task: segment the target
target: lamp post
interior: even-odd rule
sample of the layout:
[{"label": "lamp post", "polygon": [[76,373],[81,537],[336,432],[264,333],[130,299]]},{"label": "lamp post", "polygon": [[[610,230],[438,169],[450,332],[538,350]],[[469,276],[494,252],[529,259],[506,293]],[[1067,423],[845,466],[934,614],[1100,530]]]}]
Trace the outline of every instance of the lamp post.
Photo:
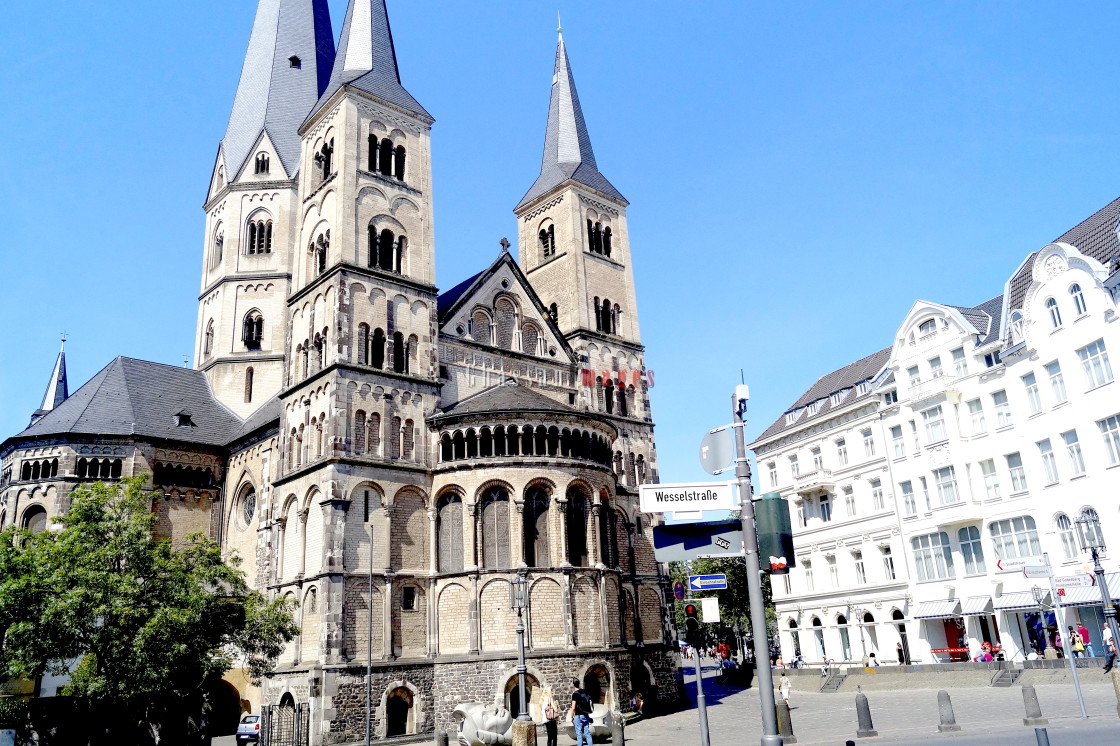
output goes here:
[{"label": "lamp post", "polygon": [[516,629],[518,645],[518,663],[517,667],[520,711],[516,720],[524,722],[531,721],[528,711],[526,692],[526,672],[524,635],[525,631],[523,616],[523,611],[526,604],[526,594],[527,578],[523,568],[511,583],[511,607],[517,610],[517,625]]},{"label": "lamp post", "polygon": [[[1113,644],[1120,644],[1120,632],[1117,625],[1116,610],[1107,586],[1104,570],[1100,562],[1100,554],[1104,552],[1106,547],[1101,529],[1099,518],[1095,513],[1083,513],[1075,522],[1079,544],[1082,551],[1091,553],[1094,565],[1094,571],[1101,594],[1104,616],[1112,634]],[[1108,655],[1107,649],[1103,652]]]}]

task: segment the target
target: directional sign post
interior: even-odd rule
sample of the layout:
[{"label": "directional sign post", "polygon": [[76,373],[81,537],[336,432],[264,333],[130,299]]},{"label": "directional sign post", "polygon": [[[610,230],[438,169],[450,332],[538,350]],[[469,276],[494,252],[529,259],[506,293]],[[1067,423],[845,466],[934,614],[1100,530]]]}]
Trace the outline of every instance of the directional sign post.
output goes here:
[{"label": "directional sign post", "polygon": [[996,562],[997,571],[1004,572],[1017,570],[1021,570],[1026,567],[1045,567],[1045,562],[1043,557],[1025,557],[1016,559],[1001,559]]},{"label": "directional sign post", "polygon": [[1047,578],[1052,577],[1052,572],[1051,568],[1045,566],[1039,567],[1026,566],[1022,568],[1023,576],[1026,578]]},{"label": "directional sign post", "polygon": [[727,580],[725,574],[711,574],[707,575],[689,576],[688,587],[690,591],[719,590],[727,588]]},{"label": "directional sign post", "polygon": [[1096,580],[1093,575],[1083,574],[1084,575],[1066,576],[1056,576],[1054,579],[1055,585],[1060,589],[1080,587],[1092,587],[1096,585]]}]

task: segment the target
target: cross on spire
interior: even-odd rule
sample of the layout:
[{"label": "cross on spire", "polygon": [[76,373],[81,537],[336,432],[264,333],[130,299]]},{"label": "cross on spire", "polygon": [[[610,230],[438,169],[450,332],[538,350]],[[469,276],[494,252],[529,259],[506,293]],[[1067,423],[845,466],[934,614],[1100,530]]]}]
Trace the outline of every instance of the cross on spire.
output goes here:
[{"label": "cross on spire", "polygon": [[502,248],[503,253],[508,252],[511,245],[507,237],[503,237],[499,243]]}]

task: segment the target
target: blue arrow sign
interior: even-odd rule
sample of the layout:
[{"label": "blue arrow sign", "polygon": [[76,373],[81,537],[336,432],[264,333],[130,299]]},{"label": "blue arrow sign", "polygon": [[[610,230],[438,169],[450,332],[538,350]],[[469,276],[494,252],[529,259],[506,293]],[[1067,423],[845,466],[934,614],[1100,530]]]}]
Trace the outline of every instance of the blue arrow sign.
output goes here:
[{"label": "blue arrow sign", "polygon": [[725,574],[712,574],[708,575],[689,576],[688,589],[695,591],[727,589],[727,580]]}]

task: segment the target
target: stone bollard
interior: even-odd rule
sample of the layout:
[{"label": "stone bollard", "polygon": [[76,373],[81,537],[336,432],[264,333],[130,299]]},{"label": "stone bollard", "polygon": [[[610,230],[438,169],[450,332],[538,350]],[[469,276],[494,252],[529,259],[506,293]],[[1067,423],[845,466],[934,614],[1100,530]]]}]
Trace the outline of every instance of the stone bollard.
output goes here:
[{"label": "stone bollard", "polygon": [[951,700],[948,692],[941,689],[938,693],[938,703],[940,724],[938,726],[938,732],[960,731],[961,727],[956,722]]},{"label": "stone bollard", "polygon": [[1110,674],[1115,696],[1117,701],[1117,713],[1120,718],[1120,666],[1111,670]]},{"label": "stone bollard", "polygon": [[1042,716],[1042,715],[1035,688],[1031,685],[1022,685],[1022,691],[1026,715],[1022,722],[1026,726],[1039,726],[1048,724],[1048,719]]},{"label": "stone bollard", "polygon": [[442,732],[436,734],[435,742],[436,746],[449,746],[449,734]]},{"label": "stone bollard", "polygon": [[611,743],[617,746],[623,746],[625,743],[625,720],[620,712],[613,712],[611,720]]},{"label": "stone bollard", "polygon": [[779,733],[781,735],[784,744],[797,744],[797,739],[793,732],[792,723],[789,706],[783,700],[776,703],[776,709]]},{"label": "stone bollard", "polygon": [[856,695],[856,705],[858,725],[857,734],[857,738],[872,737],[877,737],[877,732],[874,728],[866,695],[861,692]]},{"label": "stone bollard", "polygon": [[512,739],[512,746],[537,746],[537,724],[532,721],[515,721],[513,726]]}]

